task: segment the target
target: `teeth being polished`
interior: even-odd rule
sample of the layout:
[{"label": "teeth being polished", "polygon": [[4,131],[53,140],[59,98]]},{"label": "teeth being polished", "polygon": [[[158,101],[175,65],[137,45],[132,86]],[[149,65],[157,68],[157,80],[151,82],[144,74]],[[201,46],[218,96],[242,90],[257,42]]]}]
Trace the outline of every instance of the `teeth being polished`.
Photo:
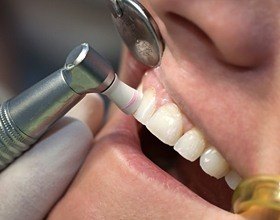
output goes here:
[{"label": "teeth being polished", "polygon": [[[206,143],[202,134],[184,117],[176,104],[172,102],[172,100],[161,86],[154,83],[156,87],[155,88],[149,84],[144,91],[143,98],[140,105],[134,115],[137,120],[146,126],[148,130],[160,140],[166,144],[174,147],[174,150],[178,152],[183,157],[188,160],[193,162],[200,157],[200,167],[209,175],[219,179],[223,177],[228,173],[226,180],[231,188],[236,187],[238,180],[236,175],[229,173],[229,165],[220,153],[213,147],[209,147],[205,149]],[[183,135],[183,130],[187,130],[187,132]],[[139,91],[143,90],[139,87]]]},{"label": "teeth being polished", "polygon": [[[140,122],[146,126],[149,131],[153,134],[160,140],[166,144],[171,145],[169,146],[174,146],[178,139],[182,136],[183,124],[183,120],[182,115],[177,105],[170,101],[166,93],[159,92],[158,97],[156,93],[156,89],[152,87],[150,87],[144,91],[143,98],[140,105],[134,114],[134,117]],[[160,103],[164,104],[157,109],[158,104]],[[157,98],[160,100],[164,100],[164,102],[157,102]],[[159,91],[159,86],[157,88]]]},{"label": "teeth being polished", "polygon": [[174,147],[174,150],[178,152],[181,156],[188,160],[193,162],[194,161],[200,157],[203,152],[205,148],[205,142],[203,137],[200,132],[193,128],[194,129],[192,129],[184,134],[177,142]]},{"label": "teeth being polished", "polygon": [[151,118],[154,113],[156,109],[156,95],[155,90],[154,88],[150,88],[145,91],[143,95],[143,98],[140,105],[137,110],[134,114],[134,117],[140,122],[145,125],[150,118]]},{"label": "teeth being polished", "polygon": [[159,139],[166,144],[171,145],[169,146],[174,146],[175,144],[182,135],[183,125],[183,121],[181,113],[178,108],[176,104],[172,103],[168,103],[160,107],[152,116],[147,122],[146,125],[147,129]]},{"label": "teeth being polished", "polygon": [[218,179],[222,178],[224,176],[228,173],[229,169],[229,165],[228,164],[221,154],[213,147],[208,147],[203,153],[200,158],[200,165],[203,170],[208,174]]}]

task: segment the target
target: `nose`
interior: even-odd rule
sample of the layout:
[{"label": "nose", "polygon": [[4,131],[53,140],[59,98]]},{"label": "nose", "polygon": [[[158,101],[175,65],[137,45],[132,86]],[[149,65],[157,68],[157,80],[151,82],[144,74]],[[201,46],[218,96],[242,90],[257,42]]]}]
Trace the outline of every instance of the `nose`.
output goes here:
[{"label": "nose", "polygon": [[[276,34],[275,19],[276,13],[272,2],[254,1],[253,6],[251,1],[236,1],[232,0],[216,3],[215,1],[191,0],[186,1],[180,0],[171,1],[165,0],[150,0],[149,2],[165,26],[167,33],[166,37],[172,39],[173,43],[177,45],[179,49],[187,51],[187,53],[198,53],[187,44],[201,45],[211,51],[207,56],[215,56],[217,60],[230,64],[242,67],[251,67],[256,66],[271,60],[271,56],[275,48]],[[204,36],[201,40],[191,29],[194,29],[196,34],[199,33]],[[205,35],[207,39],[207,43],[203,43]]]}]

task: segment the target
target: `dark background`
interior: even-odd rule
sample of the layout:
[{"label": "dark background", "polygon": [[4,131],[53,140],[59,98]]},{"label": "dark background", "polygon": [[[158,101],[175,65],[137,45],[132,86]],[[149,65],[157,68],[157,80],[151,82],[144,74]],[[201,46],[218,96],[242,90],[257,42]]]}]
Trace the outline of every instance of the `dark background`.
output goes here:
[{"label": "dark background", "polygon": [[1,24],[0,41],[0,86],[5,87],[10,91],[10,94],[15,94],[30,86],[44,77],[63,66],[65,60],[68,53],[76,46],[83,42],[87,42],[101,54],[112,62],[113,66],[117,69],[119,60],[120,46],[120,39],[112,22],[110,12],[107,6],[107,0],[6,0],[0,2],[0,20]]}]

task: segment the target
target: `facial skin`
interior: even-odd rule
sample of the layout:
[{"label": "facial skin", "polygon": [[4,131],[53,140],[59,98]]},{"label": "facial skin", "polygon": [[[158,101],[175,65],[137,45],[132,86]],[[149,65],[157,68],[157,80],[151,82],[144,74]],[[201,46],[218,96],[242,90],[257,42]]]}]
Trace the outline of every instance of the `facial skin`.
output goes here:
[{"label": "facial skin", "polygon": [[[279,64],[280,2],[271,0],[266,1],[258,0],[237,1],[233,0],[224,1],[184,0],[151,0],[142,2],[157,22],[165,42],[165,49],[161,64],[156,71],[165,90],[184,115],[198,128],[202,131],[208,142],[217,148],[233,168],[244,178],[260,174],[280,174],[280,138],[279,91],[280,85]],[[50,214],[50,219],[214,219],[244,219],[242,217],[223,210],[205,201],[153,165],[141,152],[137,131],[138,127],[133,118],[116,111],[97,137],[96,142],[83,167],[67,193]],[[137,77],[141,78],[145,72],[145,68],[137,63],[125,52],[121,74],[124,79],[132,85],[137,86]],[[188,174],[193,171],[188,168]]]}]

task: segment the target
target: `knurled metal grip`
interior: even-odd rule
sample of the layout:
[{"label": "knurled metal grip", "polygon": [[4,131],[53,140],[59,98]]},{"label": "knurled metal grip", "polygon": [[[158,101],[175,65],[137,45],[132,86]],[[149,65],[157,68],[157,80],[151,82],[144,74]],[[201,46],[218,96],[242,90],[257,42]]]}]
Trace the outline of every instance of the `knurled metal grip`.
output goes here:
[{"label": "knurled metal grip", "polygon": [[28,149],[31,144],[35,143],[36,140],[26,135],[19,129],[17,127],[11,118],[9,112],[9,103],[8,101],[3,103],[0,107],[0,171],[2,170],[25,151]]}]

